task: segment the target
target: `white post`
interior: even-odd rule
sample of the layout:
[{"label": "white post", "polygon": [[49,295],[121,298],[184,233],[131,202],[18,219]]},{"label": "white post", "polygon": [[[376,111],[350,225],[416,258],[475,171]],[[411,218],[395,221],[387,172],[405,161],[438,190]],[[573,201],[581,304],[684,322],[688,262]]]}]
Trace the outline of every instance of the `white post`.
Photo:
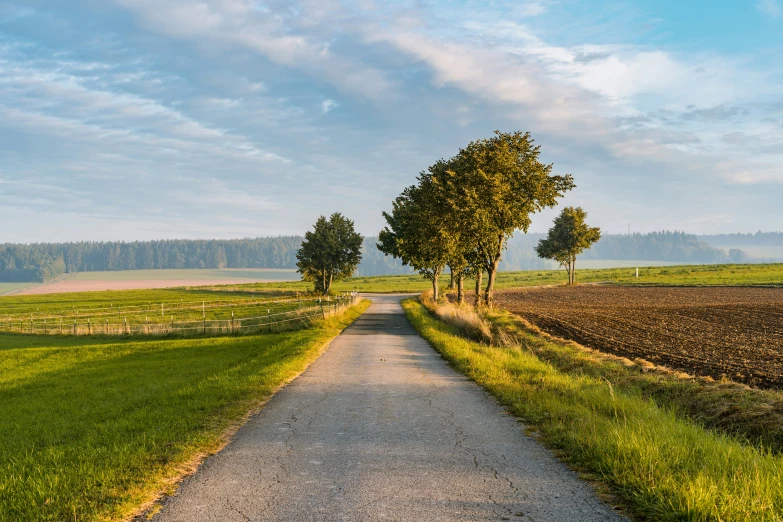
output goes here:
[{"label": "white post", "polygon": [[635,276],[637,280],[639,276],[639,270],[637,267],[635,270]]}]

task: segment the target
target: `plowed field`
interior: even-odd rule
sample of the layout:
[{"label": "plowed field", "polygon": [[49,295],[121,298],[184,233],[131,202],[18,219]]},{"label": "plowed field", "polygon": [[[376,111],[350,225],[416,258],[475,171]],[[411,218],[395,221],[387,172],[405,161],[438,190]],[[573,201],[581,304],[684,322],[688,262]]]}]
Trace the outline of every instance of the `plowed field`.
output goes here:
[{"label": "plowed field", "polygon": [[729,379],[759,386],[783,388],[783,288],[635,288],[611,286],[582,286],[510,290],[498,292],[497,305],[523,317],[548,333],[575,341],[585,346],[633,359],[640,358],[693,374]]}]

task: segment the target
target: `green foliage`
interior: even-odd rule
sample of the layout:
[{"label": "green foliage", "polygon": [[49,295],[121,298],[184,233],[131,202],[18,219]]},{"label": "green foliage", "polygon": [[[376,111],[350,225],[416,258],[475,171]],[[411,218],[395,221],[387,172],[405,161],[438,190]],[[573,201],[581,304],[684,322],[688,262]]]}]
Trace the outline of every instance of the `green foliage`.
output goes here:
[{"label": "green foliage", "polygon": [[[426,173],[420,173],[419,184],[408,187],[394,200],[392,214],[382,213],[388,225],[380,232],[377,248],[382,252],[402,260],[403,264],[414,268],[431,281],[435,299],[438,298],[439,278],[452,253],[455,237],[449,233],[449,229],[438,187],[432,181],[432,177]],[[429,170],[439,168],[435,166]]]},{"label": "green foliage", "polygon": [[361,251],[363,243],[363,237],[354,230],[354,223],[339,213],[333,213],[328,220],[323,216],[319,217],[312,231],[308,231],[302,244],[296,255],[298,270],[302,275],[302,280],[314,282],[315,291],[328,294],[334,281],[339,281],[353,275],[362,257]]},{"label": "green foliage", "polygon": [[600,229],[596,227],[590,227],[585,223],[586,213],[581,207],[565,207],[554,221],[554,226],[549,230],[546,238],[539,241],[536,251],[540,257],[555,260],[567,270],[569,284],[575,284],[575,274],[576,256],[599,240],[601,236]]},{"label": "green foliage", "polygon": [[509,239],[517,229],[527,231],[531,222],[531,214],[555,205],[557,200],[574,187],[571,175],[560,176],[552,174],[552,166],[540,162],[540,146],[535,146],[530,133],[502,133],[497,130],[493,138],[473,142],[460,151],[454,162],[455,169],[447,183],[451,188],[449,202],[452,211],[461,213],[461,223],[468,223],[468,240],[474,247],[479,264],[478,268],[487,272],[486,304],[491,305],[496,275],[503,251]]},{"label": "green foliage", "polygon": [[388,226],[380,233],[378,249],[390,255],[402,258],[404,263],[413,266],[432,281],[436,300],[438,288],[437,280],[446,263],[459,280],[459,294],[461,299],[463,278],[469,272],[476,273],[478,290],[483,272],[488,272],[486,302],[491,305],[496,276],[501,257],[509,239],[518,228],[527,231],[531,221],[531,214],[555,205],[558,198],[574,186],[571,176],[552,175],[552,166],[539,162],[540,147],[536,146],[529,133],[502,133],[497,130],[493,138],[472,142],[452,159],[439,161],[418,176],[418,185],[409,187],[394,201],[392,215],[384,213]]},{"label": "green foliage", "polygon": [[[500,348],[469,341],[456,329],[433,318],[421,304],[411,299],[403,303],[406,314],[418,331],[458,370],[485,388],[513,413],[540,434],[539,440],[558,450],[562,458],[609,486],[640,519],[665,521],[706,520],[775,522],[783,520],[783,457],[706,429],[647,398],[641,389],[614,386],[590,364],[571,364],[570,368],[560,368],[539,358],[529,349]],[[532,343],[548,343],[551,351],[560,350],[558,346],[531,335],[520,339],[522,346]],[[608,368],[608,375],[622,370]]]},{"label": "green foliage", "polygon": [[[73,273],[90,271],[152,269],[259,268],[293,268],[295,261],[294,255],[302,240],[301,236],[284,236],[280,237],[226,240],[173,240],[118,242],[40,243],[32,244],[0,244],[0,280],[8,281],[16,271],[26,269],[36,270],[61,259],[65,266],[61,272]],[[46,270],[60,271],[60,267],[51,267]]]}]

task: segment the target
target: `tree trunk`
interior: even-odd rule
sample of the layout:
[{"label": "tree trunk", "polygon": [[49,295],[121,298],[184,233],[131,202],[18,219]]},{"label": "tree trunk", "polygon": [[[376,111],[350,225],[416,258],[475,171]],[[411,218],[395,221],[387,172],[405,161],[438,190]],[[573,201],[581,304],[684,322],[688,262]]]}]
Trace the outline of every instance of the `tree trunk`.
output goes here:
[{"label": "tree trunk", "polygon": [[455,288],[455,281],[454,272],[453,268],[449,267],[450,271],[450,281],[449,288],[450,290],[454,290]]},{"label": "tree trunk", "polygon": [[500,258],[498,257],[488,269],[488,281],[485,296],[485,301],[488,308],[492,309],[494,305],[493,301],[494,287],[495,282],[499,264]]},{"label": "tree trunk", "polygon": [[433,275],[432,279],[433,291],[433,299],[435,303],[437,303],[439,298],[439,287],[438,289],[439,281],[439,275],[441,275],[437,272]]},{"label": "tree trunk", "polygon": [[463,272],[460,272],[457,279],[458,304],[459,305],[464,305],[464,276]]},{"label": "tree trunk", "polygon": [[475,291],[476,295],[475,298],[475,305],[477,308],[480,307],[482,300],[482,287],[483,271],[479,268],[476,275],[476,284]]},{"label": "tree trunk", "polygon": [[573,256],[572,261],[571,276],[572,280],[572,284],[573,286],[576,282],[575,272],[576,260],[576,256]]},{"label": "tree trunk", "polygon": [[485,297],[485,301],[490,310],[493,306],[493,297],[495,280],[503,248],[504,240],[504,235],[500,234],[497,238],[498,242],[497,254],[492,261],[487,267],[488,277],[488,282]]}]

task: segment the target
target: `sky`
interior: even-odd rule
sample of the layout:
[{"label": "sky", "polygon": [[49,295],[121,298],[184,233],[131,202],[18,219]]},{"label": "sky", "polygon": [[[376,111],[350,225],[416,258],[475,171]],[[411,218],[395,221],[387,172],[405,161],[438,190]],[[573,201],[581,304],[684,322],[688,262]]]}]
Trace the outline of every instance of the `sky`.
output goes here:
[{"label": "sky", "polygon": [[[384,225],[381,213],[420,172],[439,159],[452,156],[470,141],[490,137],[494,131],[530,131],[556,174],[572,173],[577,186],[560,204],[583,206],[591,223],[610,233],[682,229],[693,234],[783,230],[783,0],[596,0],[436,1],[236,0],[3,0],[0,4],[0,242],[248,237],[304,233],[322,213],[343,212],[365,235],[375,235]],[[535,215],[530,231],[546,231],[558,209]]]}]

